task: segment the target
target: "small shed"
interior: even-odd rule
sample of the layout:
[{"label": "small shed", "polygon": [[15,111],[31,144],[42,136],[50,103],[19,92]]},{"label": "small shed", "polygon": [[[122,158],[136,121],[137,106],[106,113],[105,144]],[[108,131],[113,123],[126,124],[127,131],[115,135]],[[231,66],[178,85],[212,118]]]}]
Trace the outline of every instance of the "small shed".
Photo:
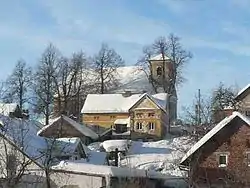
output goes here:
[{"label": "small shed", "polygon": [[50,138],[60,138],[73,137],[77,137],[81,138],[81,139],[84,144],[88,144],[93,141],[97,140],[99,137],[97,134],[88,127],[75,121],[72,119],[64,115],[61,115],[49,124],[50,125],[45,126],[40,130],[39,130],[37,134],[40,136]]}]

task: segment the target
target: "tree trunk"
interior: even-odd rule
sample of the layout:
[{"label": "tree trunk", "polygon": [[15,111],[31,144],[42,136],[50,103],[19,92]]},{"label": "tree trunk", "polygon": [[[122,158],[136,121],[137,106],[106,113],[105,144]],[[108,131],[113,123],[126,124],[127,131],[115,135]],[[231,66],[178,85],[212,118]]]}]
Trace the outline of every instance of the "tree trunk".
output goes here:
[{"label": "tree trunk", "polygon": [[104,79],[103,76],[104,78],[103,72],[103,68],[101,68],[101,94],[104,94]]},{"label": "tree trunk", "polygon": [[48,169],[45,170],[46,182],[47,188],[51,188],[50,176],[49,173]]},{"label": "tree trunk", "polygon": [[23,108],[23,88],[22,84],[20,88],[19,99],[19,106],[22,112]]}]

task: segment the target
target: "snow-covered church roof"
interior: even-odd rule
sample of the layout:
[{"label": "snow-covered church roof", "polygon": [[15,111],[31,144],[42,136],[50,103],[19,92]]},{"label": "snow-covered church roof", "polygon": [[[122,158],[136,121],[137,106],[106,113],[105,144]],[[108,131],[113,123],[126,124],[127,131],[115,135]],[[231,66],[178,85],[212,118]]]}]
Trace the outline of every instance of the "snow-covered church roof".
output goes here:
[{"label": "snow-covered church roof", "polygon": [[122,67],[119,67],[117,68],[115,77],[117,80],[119,84],[115,89],[111,90],[111,92],[116,93],[128,90],[133,91],[146,91],[149,93],[154,93],[154,90],[147,77],[146,71],[143,67],[139,66],[126,66]]},{"label": "snow-covered church roof", "polygon": [[165,111],[167,95],[166,93],[159,93],[154,95],[150,95],[146,93],[142,94],[134,94],[128,97],[127,97],[122,94],[88,94],[83,107],[81,111],[81,113],[127,113],[133,105],[135,105],[138,101],[144,97],[147,97],[151,99],[157,105],[163,110]]}]

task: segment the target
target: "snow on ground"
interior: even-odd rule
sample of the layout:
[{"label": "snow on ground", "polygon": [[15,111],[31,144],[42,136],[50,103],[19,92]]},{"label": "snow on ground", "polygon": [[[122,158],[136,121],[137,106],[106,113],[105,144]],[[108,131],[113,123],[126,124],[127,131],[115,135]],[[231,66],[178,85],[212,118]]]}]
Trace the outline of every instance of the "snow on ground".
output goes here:
[{"label": "snow on ground", "polygon": [[[187,151],[192,145],[190,138],[186,136],[180,137],[174,137],[154,142],[147,142],[133,141],[127,155],[121,161],[121,166],[125,167],[134,168],[145,170],[153,170],[161,172],[165,174],[176,176],[184,176],[183,172],[179,170],[178,165],[181,159]],[[92,150],[99,150],[101,143],[92,144],[88,147]],[[116,143],[111,141],[110,141],[107,143]]]},{"label": "snow on ground", "polygon": [[128,140],[106,140],[108,141],[104,141],[101,145],[105,150],[106,151],[108,152],[115,151],[116,147],[118,150],[119,151],[127,151],[130,144],[130,141]]},{"label": "snow on ground", "polygon": [[88,148],[92,151],[98,151],[98,153],[101,149],[101,146],[102,142],[94,142],[90,144],[89,143]]}]

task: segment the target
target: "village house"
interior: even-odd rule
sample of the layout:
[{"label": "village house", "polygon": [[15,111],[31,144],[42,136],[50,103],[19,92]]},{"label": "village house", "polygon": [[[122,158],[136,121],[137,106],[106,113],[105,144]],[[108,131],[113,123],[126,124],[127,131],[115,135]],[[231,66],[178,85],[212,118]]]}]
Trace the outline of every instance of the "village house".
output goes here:
[{"label": "village house", "polygon": [[118,134],[123,134],[127,133],[131,139],[145,138],[160,139],[164,137],[166,133],[169,129],[168,117],[166,109],[166,105],[167,94],[163,93],[152,95],[146,93],[142,94],[136,94],[130,95],[127,93],[125,94],[89,94],[87,97],[81,112],[82,112],[82,123],[97,129],[100,127],[107,129],[112,129]]},{"label": "village house", "polygon": [[228,185],[231,187],[250,187],[250,138],[249,140],[250,133],[250,119],[239,112],[233,112],[230,116],[225,118],[194,145],[186,154],[181,161],[180,165],[180,169],[188,171],[190,183],[195,186],[200,186],[209,187],[213,184],[216,187]]}]

